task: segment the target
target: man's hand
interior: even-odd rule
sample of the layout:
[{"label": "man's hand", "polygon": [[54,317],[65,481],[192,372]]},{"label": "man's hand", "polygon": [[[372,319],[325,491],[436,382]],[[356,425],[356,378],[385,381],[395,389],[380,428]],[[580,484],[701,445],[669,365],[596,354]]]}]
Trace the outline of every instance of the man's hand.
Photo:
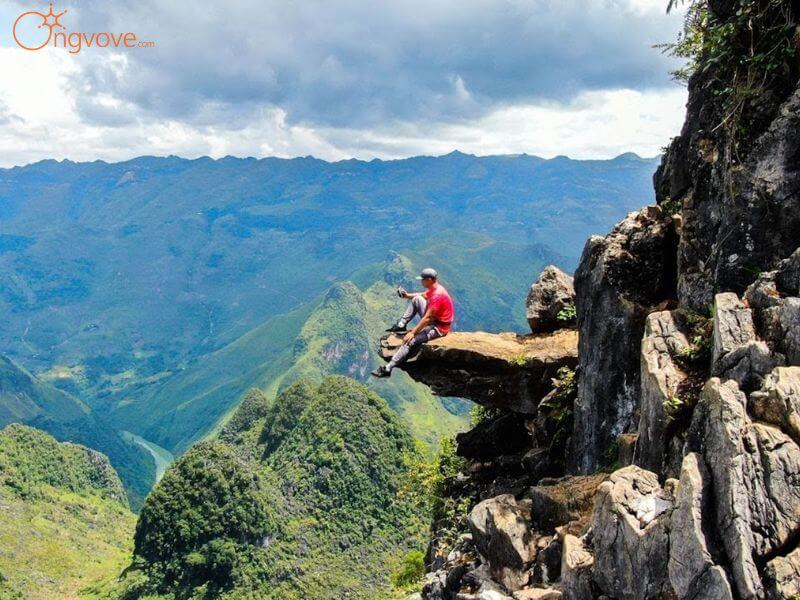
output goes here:
[{"label": "man's hand", "polygon": [[409,343],[414,337],[414,331],[409,331],[404,335],[403,339],[403,343]]}]

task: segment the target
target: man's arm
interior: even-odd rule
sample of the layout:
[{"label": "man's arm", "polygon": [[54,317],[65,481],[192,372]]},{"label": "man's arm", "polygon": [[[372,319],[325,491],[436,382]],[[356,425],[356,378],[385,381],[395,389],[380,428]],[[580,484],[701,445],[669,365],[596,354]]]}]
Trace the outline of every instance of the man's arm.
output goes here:
[{"label": "man's arm", "polygon": [[412,299],[416,297],[424,296],[425,292],[410,292],[406,291],[404,295],[402,297],[405,299]]}]

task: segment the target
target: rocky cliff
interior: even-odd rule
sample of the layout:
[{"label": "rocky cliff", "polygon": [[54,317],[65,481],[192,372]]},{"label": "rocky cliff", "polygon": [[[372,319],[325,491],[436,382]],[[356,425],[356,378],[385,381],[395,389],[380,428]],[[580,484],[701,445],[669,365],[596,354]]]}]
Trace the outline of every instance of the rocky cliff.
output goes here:
[{"label": "rocky cliff", "polygon": [[457,453],[465,459],[458,475],[446,481],[444,497],[467,508],[463,515],[433,525],[422,598],[432,599],[758,599],[796,598],[800,593],[800,163],[800,93],[798,86],[798,3],[786,1],[714,0],[689,3],[688,33],[678,50],[690,59],[689,100],[683,133],[672,142],[655,177],[657,204],[630,214],[606,236],[588,240],[574,279],[548,268],[529,293],[530,336],[461,333],[429,345],[405,369],[436,392],[466,397],[485,406],[483,421],[457,439]]}]

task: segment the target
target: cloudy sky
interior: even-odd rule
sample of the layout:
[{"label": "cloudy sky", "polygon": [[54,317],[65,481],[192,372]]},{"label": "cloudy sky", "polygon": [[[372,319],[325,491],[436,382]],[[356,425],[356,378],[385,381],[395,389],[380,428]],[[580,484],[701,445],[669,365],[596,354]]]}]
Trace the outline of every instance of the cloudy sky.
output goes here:
[{"label": "cloudy sky", "polygon": [[54,1],[54,11],[69,10],[61,19],[68,33],[135,32],[139,40],[154,40],[155,46],[129,49],[85,48],[76,54],[50,46],[34,52],[16,46],[11,25],[24,10],[48,11],[44,0],[0,1],[0,163],[5,167],[50,158],[122,160],[140,155],[223,156],[315,156],[331,160],[347,158],[392,158],[423,154],[443,154],[456,149],[474,154],[527,153],[548,157],[563,154],[578,158],[607,158],[629,151],[652,157],[680,130],[687,91],[670,80],[668,73],[676,64],[651,46],[674,39],[681,24],[680,14],[665,15],[666,0],[201,0],[192,3],[167,0],[138,0],[135,6],[121,0]]}]

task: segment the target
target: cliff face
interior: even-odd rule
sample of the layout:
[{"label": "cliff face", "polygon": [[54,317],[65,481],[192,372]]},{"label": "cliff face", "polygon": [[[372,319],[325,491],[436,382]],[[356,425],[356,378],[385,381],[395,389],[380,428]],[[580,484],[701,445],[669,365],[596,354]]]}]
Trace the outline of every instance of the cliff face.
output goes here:
[{"label": "cliff face", "polygon": [[[800,89],[797,85],[797,2],[715,1],[691,4],[705,35],[696,54],[686,121],[681,135],[672,142],[654,179],[658,205],[632,213],[606,236],[589,239],[574,279],[578,338],[577,369],[567,366],[537,388],[508,389],[513,378],[499,370],[502,394],[494,395],[491,373],[470,377],[474,364],[492,364],[472,357],[434,349],[407,368],[410,375],[452,394],[463,388],[467,396],[493,409],[483,422],[458,438],[458,454],[467,458],[466,467],[447,484],[446,495],[470,506],[461,537],[454,545],[440,522],[434,525],[423,598],[475,598],[758,599],[793,598],[800,593],[800,196]],[[546,312],[541,299],[556,298],[562,307],[570,303],[561,294],[533,289],[534,313]],[[524,411],[508,398],[525,398]],[[534,287],[547,285],[554,277],[541,277]],[[567,335],[567,328],[547,335]]]},{"label": "cliff face", "polygon": [[682,304],[697,311],[706,310],[716,292],[730,290],[741,294],[759,270],[768,270],[797,247],[800,212],[798,208],[800,141],[797,136],[800,93],[796,88],[798,57],[796,29],[798,8],[797,1],[759,2],[748,0],[715,0],[709,3],[709,19],[718,25],[709,27],[707,36],[720,35],[719,43],[708,42],[703,50],[705,63],[690,79],[686,119],[680,136],[672,141],[654,178],[658,203],[681,208],[684,226],[679,245],[678,291]]}]

